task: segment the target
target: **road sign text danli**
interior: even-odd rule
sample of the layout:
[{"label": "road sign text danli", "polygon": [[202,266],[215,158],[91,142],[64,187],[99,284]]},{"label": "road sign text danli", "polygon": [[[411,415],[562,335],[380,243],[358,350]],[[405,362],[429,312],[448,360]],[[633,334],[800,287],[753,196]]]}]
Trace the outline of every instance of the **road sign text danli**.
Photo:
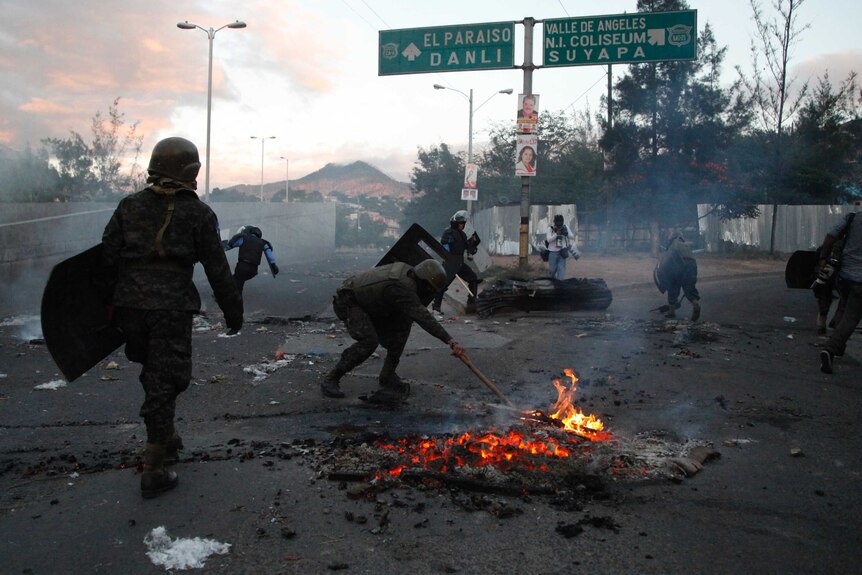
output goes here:
[{"label": "road sign text danli", "polygon": [[379,75],[436,72],[466,70],[511,68],[514,64],[514,24],[510,22],[380,31]]}]

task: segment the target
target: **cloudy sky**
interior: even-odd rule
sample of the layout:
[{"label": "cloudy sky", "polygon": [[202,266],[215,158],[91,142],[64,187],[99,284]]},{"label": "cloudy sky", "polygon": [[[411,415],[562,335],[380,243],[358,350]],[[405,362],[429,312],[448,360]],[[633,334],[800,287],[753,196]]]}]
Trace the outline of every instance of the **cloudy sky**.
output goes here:
[{"label": "cloudy sky", "polygon": [[[333,162],[367,161],[399,180],[407,182],[419,148],[445,142],[459,149],[467,147],[468,106],[465,94],[474,89],[474,146],[480,149],[490,126],[515,116],[518,92],[523,91],[523,71],[507,70],[378,76],[378,34],[380,30],[476,23],[562,18],[634,11],[636,0],[534,0],[528,3],[505,0],[83,0],[0,0],[0,143],[18,150],[48,137],[66,137],[72,129],[88,137],[94,112],[105,111],[117,96],[126,121],[138,121],[146,156],[156,140],[176,134],[195,141],[204,156],[206,137],[208,38],[204,30],[180,30],[175,24],[184,20],[214,30],[237,19],[247,23],[246,29],[221,29],[214,37],[211,163],[211,188],[261,182],[261,143],[250,136],[276,136],[263,149],[264,180],[284,180],[286,168],[294,180]],[[800,24],[811,24],[793,53],[793,69],[802,81],[828,70],[836,83],[851,70],[862,71],[862,40],[856,29],[862,20],[862,3],[857,0],[807,0],[799,12]],[[606,89],[605,65],[538,69],[533,73],[533,92],[541,95],[542,110],[597,110],[602,92]],[[749,0],[688,0],[697,11],[699,28],[709,22],[720,44],[728,46],[725,81],[735,79],[735,64],[750,72],[749,44],[753,29]],[[515,64],[523,62],[523,25],[515,26]],[[541,33],[537,32],[534,61],[541,62]],[[773,0],[763,0],[763,8],[770,14]],[[510,87],[516,95],[495,94]],[[433,90],[435,82],[453,90]],[[615,75],[626,67],[614,66]]]}]

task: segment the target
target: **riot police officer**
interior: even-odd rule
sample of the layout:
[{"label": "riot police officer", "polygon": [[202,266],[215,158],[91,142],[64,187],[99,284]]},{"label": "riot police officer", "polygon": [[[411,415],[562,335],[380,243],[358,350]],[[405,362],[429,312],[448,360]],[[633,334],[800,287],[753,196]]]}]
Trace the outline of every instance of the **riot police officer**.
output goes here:
[{"label": "riot police officer", "polygon": [[[469,238],[464,231],[469,213],[465,210],[459,210],[452,215],[449,227],[443,231],[440,241],[444,248],[452,254],[462,258],[462,263],[456,273],[467,283],[470,292],[467,302],[467,313],[475,312],[475,300],[478,288],[479,280],[476,274],[463,258],[466,253],[469,258],[476,253],[480,240],[475,232]],[[432,310],[437,314],[442,315],[441,308],[445,287],[433,301]]]},{"label": "riot police officer", "polygon": [[151,154],[146,188],[121,200],[103,233],[103,265],[117,278],[113,294],[114,320],[126,339],[125,353],[129,360],[143,364],[139,378],[144,390],[144,401],[139,412],[146,425],[147,439],[144,456],[144,470],[141,476],[141,493],[147,499],[177,486],[178,474],[165,468],[166,461],[175,458],[182,441],[174,426],[176,399],[189,385],[192,371],[191,344],[193,314],[200,312],[201,299],[192,279],[194,264],[202,263],[228,328],[235,331],[241,328],[243,320],[242,300],[232,278],[219,235],[217,218],[212,209],[198,199],[196,178],[200,168],[198,150],[191,141],[171,136],[157,143]]},{"label": "riot police officer", "polygon": [[255,226],[243,226],[238,233],[225,243],[225,252],[238,246],[239,252],[237,263],[234,269],[234,280],[241,296],[243,291],[244,283],[257,275],[262,256],[265,255],[271,272],[274,278],[279,272],[271,244],[266,240],[262,240],[262,230]]}]

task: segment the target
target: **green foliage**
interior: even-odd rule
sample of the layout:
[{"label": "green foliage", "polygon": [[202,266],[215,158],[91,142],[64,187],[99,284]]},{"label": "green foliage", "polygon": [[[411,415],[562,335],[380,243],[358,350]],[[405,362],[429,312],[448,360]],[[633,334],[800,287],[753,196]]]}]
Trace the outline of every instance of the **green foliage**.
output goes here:
[{"label": "green foliage", "polygon": [[336,207],[336,222],[335,241],[337,247],[374,247],[386,245],[389,241],[383,236],[387,225],[381,221],[374,221],[369,213],[354,206],[338,203]]},{"label": "green foliage", "polygon": [[420,147],[416,164],[411,174],[413,196],[405,207],[401,221],[402,230],[406,230],[412,223],[417,223],[434,235],[446,227],[452,214],[456,211],[464,208],[465,204],[460,198],[460,191],[462,186],[465,165],[463,159],[452,153],[445,143],[427,150]]},{"label": "green foliage", "polygon": [[[144,179],[138,163],[143,137],[136,134],[138,122],[126,126],[123,113],[119,112],[119,97],[108,108],[107,118],[98,110],[92,120],[92,141],[88,144],[78,132],[70,131],[70,138],[47,138],[42,140],[56,163],[59,176],[59,196],[71,200],[109,200],[134,191],[140,187]],[[130,164],[128,171],[123,171],[124,164]]]},{"label": "green foliage", "polygon": [[28,146],[23,152],[15,156],[0,161],[0,202],[48,202],[57,199],[58,174],[49,165],[47,151],[43,149],[36,153]]},{"label": "green foliage", "polygon": [[[603,121],[604,134],[600,143],[611,159],[610,190],[618,212],[631,221],[650,221],[657,230],[657,224],[673,225],[693,222],[696,218],[696,203],[716,203],[725,214],[751,213],[752,204],[746,186],[734,178],[735,172],[729,169],[729,149],[749,119],[737,85],[724,89],[718,82],[726,48],[719,48],[708,24],[698,37],[699,58],[694,61],[671,61],[631,65],[628,72],[615,85],[614,122],[611,128]],[[677,0],[639,1],[638,10],[666,11],[688,9],[687,3]]]}]

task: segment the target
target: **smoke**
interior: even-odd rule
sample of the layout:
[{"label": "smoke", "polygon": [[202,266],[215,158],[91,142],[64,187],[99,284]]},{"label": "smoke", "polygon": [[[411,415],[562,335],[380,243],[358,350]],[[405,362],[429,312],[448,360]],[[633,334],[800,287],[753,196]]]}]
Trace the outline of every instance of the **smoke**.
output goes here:
[{"label": "smoke", "polygon": [[19,316],[11,316],[0,320],[0,327],[16,327],[15,334],[16,338],[26,341],[43,338],[41,326],[41,317],[37,315],[23,315]]}]

